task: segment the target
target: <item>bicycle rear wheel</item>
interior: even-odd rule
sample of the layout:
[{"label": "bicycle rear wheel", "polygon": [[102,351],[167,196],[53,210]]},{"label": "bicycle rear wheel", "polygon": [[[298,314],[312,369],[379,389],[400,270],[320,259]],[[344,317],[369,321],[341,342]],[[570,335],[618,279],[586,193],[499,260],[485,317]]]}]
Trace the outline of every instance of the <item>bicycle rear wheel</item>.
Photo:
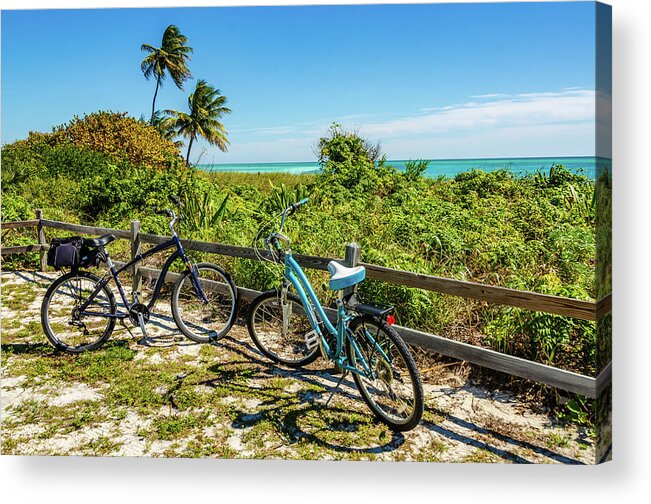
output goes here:
[{"label": "bicycle rear wheel", "polygon": [[84,311],[91,314],[80,314],[79,308],[95,290],[101,278],[89,272],[75,271],[62,276],[53,282],[46,292],[41,305],[41,323],[46,336],[55,348],[70,353],[78,353],[97,349],[110,337],[115,325],[115,318],[111,317],[116,311],[115,299],[110,289],[106,285],[101,288]]},{"label": "bicycle rear wheel", "polygon": [[214,264],[206,263],[201,263],[196,266],[199,282],[206,300],[200,298],[194,285],[192,275],[188,270],[184,272],[174,285],[171,300],[172,313],[177,326],[185,336],[194,341],[201,343],[218,340],[226,335],[235,321],[237,310],[237,289],[230,277],[224,270]]},{"label": "bicycle rear wheel", "polygon": [[[396,332],[383,320],[378,320],[368,316],[354,318],[349,327],[350,332],[347,343],[348,357],[350,362],[360,373],[353,373],[354,380],[365,402],[379,419],[394,429],[400,431],[412,430],[422,418],[424,400],[421,381],[414,361],[405,343]],[[364,362],[370,370],[370,377],[365,369]],[[353,339],[360,355],[354,350]]]},{"label": "bicycle rear wheel", "polygon": [[289,292],[284,303],[281,290],[264,292],[253,301],[249,313],[247,323],[251,338],[260,351],[272,361],[296,368],[306,365],[316,360],[319,354],[319,346],[309,349],[305,342],[305,334],[312,330],[309,320],[299,298]]}]

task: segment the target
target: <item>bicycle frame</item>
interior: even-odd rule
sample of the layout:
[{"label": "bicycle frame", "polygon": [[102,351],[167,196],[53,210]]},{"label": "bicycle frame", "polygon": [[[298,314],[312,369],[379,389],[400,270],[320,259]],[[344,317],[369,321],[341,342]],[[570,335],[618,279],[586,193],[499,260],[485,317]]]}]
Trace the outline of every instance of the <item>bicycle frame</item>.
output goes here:
[{"label": "bicycle frame", "polygon": [[[347,324],[353,317],[347,314],[344,304],[341,299],[337,299],[337,315],[336,328],[330,321],[303,270],[293,257],[291,251],[286,251],[283,256],[283,260],[285,268],[284,276],[294,288],[304,308],[312,329],[318,334],[326,354],[340,367],[354,373],[363,375],[369,378],[373,377],[368,363],[360,351],[356,341],[351,335]],[[363,366],[363,371],[350,365],[348,357],[343,350],[345,337],[350,342],[357,359]],[[336,338],[336,348],[332,349],[325,338],[320,326],[320,322],[329,333]],[[390,361],[390,359],[374,338],[367,334],[370,341],[383,358]]]},{"label": "bicycle frame", "polygon": [[[159,296],[167,273],[172,264],[176,259],[181,258],[191,273],[191,277],[194,288],[204,302],[208,302],[198,280],[195,270],[185,252],[178,236],[173,235],[171,239],[143,253],[136,256],[130,261],[118,269],[116,269],[108,254],[106,256],[110,274],[104,277],[97,285],[95,289],[88,298],[79,308],[79,315],[89,315],[123,319],[128,317],[128,311],[134,303],[129,302],[119,278],[119,274],[152,255],[172,247],[176,247],[176,249],[165,262],[155,285],[153,294],[146,308],[151,309]],[[121,313],[109,314],[86,311],[87,308],[101,289],[109,283],[111,279],[115,282],[121,298],[127,310],[127,313]]]}]

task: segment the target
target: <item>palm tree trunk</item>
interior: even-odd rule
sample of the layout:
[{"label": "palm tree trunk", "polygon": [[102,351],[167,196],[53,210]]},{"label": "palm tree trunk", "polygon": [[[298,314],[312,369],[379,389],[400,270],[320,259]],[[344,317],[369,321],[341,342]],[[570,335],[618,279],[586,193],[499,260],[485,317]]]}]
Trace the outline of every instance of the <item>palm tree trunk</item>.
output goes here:
[{"label": "palm tree trunk", "polygon": [[194,136],[191,136],[190,139],[188,146],[187,154],[186,159],[186,165],[189,166],[190,166],[189,162],[189,158],[192,145],[194,140]]},{"label": "palm tree trunk", "polygon": [[155,103],[160,83],[161,78],[160,74],[157,79],[157,82],[153,99],[152,106],[152,111],[150,123],[152,126],[154,122],[155,112]]}]

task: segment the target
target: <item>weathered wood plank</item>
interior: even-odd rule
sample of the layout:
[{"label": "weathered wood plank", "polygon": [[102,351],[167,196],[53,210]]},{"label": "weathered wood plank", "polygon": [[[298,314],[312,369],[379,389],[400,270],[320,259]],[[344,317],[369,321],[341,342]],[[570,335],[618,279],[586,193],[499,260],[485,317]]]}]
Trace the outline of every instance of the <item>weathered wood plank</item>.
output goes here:
[{"label": "weathered wood plank", "polygon": [[444,355],[484,367],[548,385],[560,389],[584,395],[591,398],[596,397],[595,379],[591,377],[549,366],[513,356],[502,354],[493,350],[482,348],[412,329],[398,326],[393,326],[406,342]]},{"label": "weathered wood plank", "polygon": [[367,278],[434,291],[441,293],[475,299],[501,305],[505,305],[522,308],[533,311],[539,311],[592,321],[596,320],[595,303],[591,302],[562,297],[487,285],[478,283],[440,277],[398,270],[370,264],[361,263],[367,268]]},{"label": "weathered wood plank", "polygon": [[117,238],[130,239],[130,231],[98,227],[73,224],[57,221],[42,219],[41,221],[42,225],[46,227],[70,231],[82,234],[94,235],[114,234]]},{"label": "weathered wood plank", "polygon": [[39,252],[42,250],[46,250],[50,247],[37,244],[22,246],[2,247],[0,250],[0,255],[6,255],[17,254],[31,252]]},{"label": "weathered wood plank", "polygon": [[598,397],[604,391],[606,387],[612,383],[612,360],[606,366],[599,374],[596,379],[595,393],[595,397]]},{"label": "weathered wood plank", "polygon": [[[223,244],[193,240],[188,240],[182,239],[181,241],[185,249],[214,253],[220,255],[256,260],[258,259],[254,249],[250,247]],[[333,259],[297,254],[294,257],[300,265],[308,268],[326,270],[328,262]],[[149,234],[141,234],[141,241],[146,243],[159,244],[169,240],[169,237]]]},{"label": "weathered wood plank", "polygon": [[[238,295],[238,299],[248,301],[250,301],[262,293],[260,291],[238,287],[237,286]],[[160,276],[161,270],[151,268],[141,267],[140,266],[139,271],[141,278],[150,278],[155,281]],[[175,283],[181,274],[168,271],[165,277],[165,282],[170,283]],[[113,261],[117,268],[125,265],[125,262],[117,261]],[[211,280],[206,282],[211,283]]]},{"label": "weathered wood plank", "polygon": [[612,292],[596,302],[596,319],[599,320],[612,311]]},{"label": "weathered wood plank", "polygon": [[27,228],[31,227],[35,227],[39,225],[39,220],[29,220],[25,221],[1,222],[1,229]]},{"label": "weathered wood plank", "polygon": [[[41,222],[42,220],[42,209],[37,209],[35,215],[37,222],[38,220],[37,231],[37,238],[38,242],[41,246],[46,245],[47,244],[44,227]],[[47,259],[45,250],[42,246],[40,253],[39,251],[40,267],[40,271],[45,271],[47,264]]]}]

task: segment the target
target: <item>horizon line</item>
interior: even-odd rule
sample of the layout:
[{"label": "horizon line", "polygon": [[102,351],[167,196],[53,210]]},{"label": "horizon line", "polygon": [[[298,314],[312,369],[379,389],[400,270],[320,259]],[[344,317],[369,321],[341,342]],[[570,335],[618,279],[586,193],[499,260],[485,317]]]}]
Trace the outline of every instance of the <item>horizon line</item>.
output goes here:
[{"label": "horizon line", "polygon": [[[612,159],[606,157],[594,155],[566,155],[562,156],[496,156],[492,157],[448,158],[426,158],[396,159],[387,159],[387,162],[394,162],[417,161],[421,160],[428,161],[460,161],[467,160],[471,161],[478,160],[522,159],[534,159],[579,158],[598,158],[612,161]],[[204,163],[197,163],[196,166],[217,165],[236,165],[259,164],[282,164],[293,163],[295,164],[318,163],[318,161],[274,161],[270,162],[260,161],[241,161],[238,162]]]}]

